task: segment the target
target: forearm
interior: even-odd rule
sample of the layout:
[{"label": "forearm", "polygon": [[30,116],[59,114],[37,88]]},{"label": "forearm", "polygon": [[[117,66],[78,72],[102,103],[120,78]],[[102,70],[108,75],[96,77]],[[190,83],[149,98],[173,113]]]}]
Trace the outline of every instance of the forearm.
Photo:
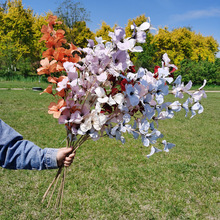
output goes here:
[{"label": "forearm", "polygon": [[[15,143],[13,146],[7,147],[2,151],[0,153],[1,162],[0,162],[2,167],[4,168],[13,169],[28,169],[32,170],[34,169],[39,170],[57,168],[57,163],[56,159],[57,149],[50,149],[48,148],[42,149],[32,143],[33,142],[23,140]],[[5,154],[2,157],[1,153]]]},{"label": "forearm", "polygon": [[47,148],[43,149],[37,146],[32,142],[23,139],[23,137],[13,129],[1,120],[0,121],[0,164],[3,168],[14,169],[35,169],[40,170],[57,168],[57,164],[56,157],[58,149]]}]

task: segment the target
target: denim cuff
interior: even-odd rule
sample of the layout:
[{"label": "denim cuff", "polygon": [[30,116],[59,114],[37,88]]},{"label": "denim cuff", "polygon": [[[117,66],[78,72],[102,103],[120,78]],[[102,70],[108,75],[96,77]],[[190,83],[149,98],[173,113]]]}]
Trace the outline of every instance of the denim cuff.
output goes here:
[{"label": "denim cuff", "polygon": [[57,153],[59,149],[49,148],[45,148],[44,150],[46,151],[45,156],[45,165],[46,169],[53,169],[58,168],[57,160],[56,155],[57,157]]}]

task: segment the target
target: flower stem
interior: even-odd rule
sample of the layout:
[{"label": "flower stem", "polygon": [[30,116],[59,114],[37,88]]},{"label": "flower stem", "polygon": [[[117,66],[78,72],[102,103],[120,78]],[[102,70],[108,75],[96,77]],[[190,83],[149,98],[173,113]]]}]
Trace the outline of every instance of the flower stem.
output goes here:
[{"label": "flower stem", "polygon": [[43,197],[42,202],[43,203],[46,197],[49,192],[49,191],[54,183],[56,181],[62,170],[62,167],[60,167],[56,175],[51,183],[45,193]]},{"label": "flower stem", "polygon": [[47,207],[48,208],[50,206],[51,200],[57,185],[58,181],[60,177],[60,174],[62,170],[62,166],[59,170],[60,170],[60,172],[56,179],[55,186],[54,184],[53,190],[50,197]]}]

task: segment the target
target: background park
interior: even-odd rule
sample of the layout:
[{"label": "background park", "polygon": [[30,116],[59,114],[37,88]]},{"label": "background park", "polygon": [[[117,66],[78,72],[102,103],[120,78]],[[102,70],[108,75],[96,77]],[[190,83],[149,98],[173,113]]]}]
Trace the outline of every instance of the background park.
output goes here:
[{"label": "background park", "polygon": [[[143,46],[145,52],[133,55],[132,60],[137,68],[141,66],[153,71],[155,65],[161,65],[161,57],[166,51],[172,61],[178,68],[174,76],[182,75],[184,83],[192,80],[194,85],[193,89],[198,88],[206,78],[207,99],[203,100],[204,113],[192,119],[185,119],[184,112],[177,115],[173,119],[161,122],[160,129],[168,139],[177,145],[169,154],[159,154],[149,159],[145,158],[150,149],[142,147],[141,141],[134,140],[127,135],[128,142],[124,145],[114,140],[102,139],[95,143],[91,141],[86,142],[78,151],[73,164],[68,172],[65,188],[64,205],[62,215],[52,209],[47,209],[45,204],[41,203],[42,196],[57,171],[15,171],[0,169],[0,219],[145,219],[220,219],[219,192],[219,132],[220,128],[219,113],[220,58],[218,58],[219,45],[213,36],[204,36],[200,33],[195,32],[191,26],[175,28],[171,30],[167,27],[161,27],[155,32],[147,32],[147,41]],[[39,66],[45,46],[44,42],[38,42],[42,35],[41,28],[51,11],[40,15],[35,13],[31,8],[27,8],[20,0],[1,1],[0,12],[0,118],[14,128],[27,139],[42,147],[62,147],[62,141],[65,137],[65,130],[54,120],[47,113],[47,107],[51,100],[47,94],[39,95],[39,92],[33,91],[33,87],[47,88],[46,77],[37,75],[36,70]],[[87,25],[90,20],[89,12],[80,2],[72,1],[62,1],[54,12],[63,23],[58,28],[65,30],[67,41],[83,48],[88,44],[87,40],[100,36],[109,41],[108,32],[114,30],[115,25],[111,26],[103,21],[99,28],[95,32],[90,30]],[[127,36],[131,35],[130,26],[134,21],[138,26],[147,19],[143,13],[136,17],[128,19],[126,27]]]}]

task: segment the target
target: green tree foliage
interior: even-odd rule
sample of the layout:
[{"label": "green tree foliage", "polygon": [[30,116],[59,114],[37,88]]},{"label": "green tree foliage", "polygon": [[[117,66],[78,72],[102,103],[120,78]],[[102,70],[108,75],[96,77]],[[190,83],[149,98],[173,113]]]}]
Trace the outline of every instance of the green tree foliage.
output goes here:
[{"label": "green tree foliage", "polygon": [[171,31],[170,32],[166,26],[164,29],[160,28],[158,34],[156,34],[152,41],[158,49],[157,56],[157,60],[161,59],[162,54],[167,53],[170,58],[175,64],[179,66],[180,62],[185,59],[190,59],[197,62],[200,58],[203,60],[207,60],[210,62],[215,62],[215,56],[218,51],[218,44],[216,40],[211,36],[205,37],[200,34],[196,34],[195,32],[190,30],[190,28],[185,27],[181,28],[177,28]]},{"label": "green tree foliage", "polygon": [[207,60],[202,60],[200,57],[198,61],[194,61],[189,59],[186,59],[182,60],[180,64],[181,68],[177,71],[175,72],[175,76],[180,75],[182,75],[182,79],[185,83],[189,81],[190,80],[195,84],[199,84],[201,85],[204,79],[206,79],[208,84],[220,85],[220,58],[216,58],[215,61],[216,62],[210,62]]},{"label": "green tree foliage", "polygon": [[142,53],[138,53],[136,54],[136,58],[134,62],[134,64],[136,67],[137,70],[140,66],[147,69],[152,72],[154,71],[154,69],[155,65],[159,65],[161,64],[161,60],[157,61],[156,58],[156,54],[158,50],[158,49],[152,41],[154,36],[150,33],[147,33],[146,39],[146,43],[142,44],[143,51]]},{"label": "green tree foliage", "polygon": [[12,1],[8,0],[7,5],[6,13],[3,12],[1,15],[1,27],[0,25],[1,33],[0,40],[1,44],[0,47],[3,52],[3,54],[7,54],[8,53],[4,51],[10,50],[11,52],[12,63],[17,61],[23,56],[31,56],[32,54],[33,46],[32,41],[34,33],[32,29],[33,22],[34,22],[32,10],[23,8],[21,0],[16,0]]},{"label": "green tree foliage", "polygon": [[[34,62],[40,59],[41,53],[42,44],[39,43],[41,26],[42,26],[44,20],[43,16],[34,16],[32,9],[25,9],[22,4],[22,0],[8,0],[6,7],[0,10],[0,20],[1,24],[0,29],[0,55],[1,59],[0,64],[2,69],[7,73],[15,71],[20,67],[23,66],[18,64],[25,62],[26,67],[29,61],[30,68],[28,67],[29,70]],[[27,75],[27,70],[22,74]]]},{"label": "green tree foliage", "polygon": [[94,33],[86,26],[86,22],[84,21],[78,21],[77,23],[76,21],[72,28],[68,28],[67,26],[63,26],[64,31],[65,29],[66,34],[65,34],[67,41],[67,42],[71,42],[78,47],[80,47],[82,48],[87,46],[88,42],[87,40],[90,39],[94,39]]}]

